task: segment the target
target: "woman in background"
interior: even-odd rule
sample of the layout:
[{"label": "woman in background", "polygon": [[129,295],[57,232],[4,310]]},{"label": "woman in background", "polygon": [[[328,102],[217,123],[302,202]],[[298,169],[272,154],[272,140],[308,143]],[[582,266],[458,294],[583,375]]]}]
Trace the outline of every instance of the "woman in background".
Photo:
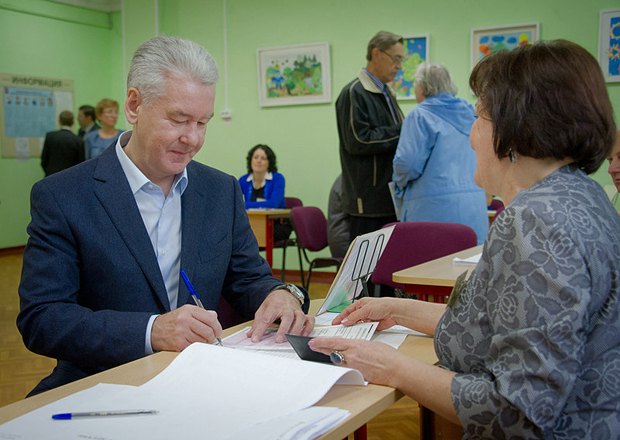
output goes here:
[{"label": "woman in background", "polygon": [[[239,183],[244,196],[246,209],[267,208],[285,208],[285,179],[283,175],[278,172],[276,155],[268,145],[262,144],[258,144],[251,148],[246,157],[246,162],[248,173],[239,178]],[[274,225],[274,242],[287,239],[290,235],[292,229],[289,224],[277,221]]]},{"label": "woman in background", "polygon": [[474,183],[473,177],[477,159],[469,144],[470,129],[475,119],[473,107],[464,100],[456,97],[456,88],[447,69],[439,64],[421,63],[415,73],[415,95],[419,105],[410,112],[403,123],[401,134],[393,162],[393,181],[395,185],[395,198],[401,205],[401,221],[431,221],[461,223],[471,227],[476,232],[478,244],[484,243],[488,230],[488,218],[485,192]]},{"label": "woman in background", "polygon": [[620,129],[616,133],[614,147],[608,160],[609,162],[608,172],[610,175],[617,190],[615,195],[612,200],[612,203],[618,211],[618,200],[620,192]]},{"label": "woman in background", "polygon": [[86,159],[94,158],[98,156],[109,146],[115,144],[122,131],[115,128],[118,118],[119,105],[117,101],[105,98],[97,103],[95,110],[96,116],[100,124],[100,129],[91,131],[85,136],[85,147]]},{"label": "woman in background", "polygon": [[393,386],[443,417],[463,426],[464,438],[595,439],[616,438],[620,430],[620,222],[604,190],[586,174],[594,173],[610,154],[615,134],[613,112],[600,66],[588,50],[565,40],[554,40],[493,53],[476,64],[470,77],[470,87],[478,98],[477,119],[471,130],[471,144],[477,158],[475,181],[488,192],[501,196],[507,207],[492,225],[480,260],[463,288],[452,294],[447,305],[400,298],[365,298],[347,307],[332,323],[350,325],[360,321],[379,321],[378,331],[399,324],[433,335],[439,366],[425,364],[381,343],[331,338],[314,338],[309,344],[314,350],[333,355],[332,360],[360,370],[368,381]]}]

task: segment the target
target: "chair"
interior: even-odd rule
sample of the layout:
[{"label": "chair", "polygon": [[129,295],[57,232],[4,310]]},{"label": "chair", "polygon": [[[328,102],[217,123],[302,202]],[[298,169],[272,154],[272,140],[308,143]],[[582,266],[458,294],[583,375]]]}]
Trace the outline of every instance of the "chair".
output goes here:
[{"label": "chair", "polygon": [[489,224],[491,224],[498,215],[505,209],[505,205],[504,204],[501,200],[497,199],[493,199],[488,207],[489,212],[490,210],[489,217]]},{"label": "chair", "polygon": [[[392,281],[392,274],[397,271],[451,254],[477,245],[476,234],[472,228],[462,224],[442,222],[396,222],[390,238],[371,276],[371,280],[375,285],[375,295],[377,295],[377,284],[390,286],[404,291],[406,286]],[[428,294],[445,299],[447,295],[429,287],[429,290],[418,294],[419,299],[427,300]]]},{"label": "chair", "polygon": [[[291,211],[291,219],[296,236],[302,285],[308,291],[313,269],[334,266],[339,269],[342,262],[342,258],[327,257],[318,257],[310,260],[306,252],[318,252],[328,247],[327,236],[327,221],[322,211],[317,207],[294,207]],[[302,259],[302,255],[309,267],[306,280],[304,279]]]},{"label": "chair", "polygon": [[[285,282],[286,249],[290,246],[296,246],[296,242],[295,238],[290,238],[289,238],[275,242],[273,248],[282,248],[282,257],[281,280]],[[290,209],[303,206],[303,202],[299,198],[293,197],[285,197],[285,208]],[[282,222],[290,225],[290,219],[282,219]],[[301,275],[303,282],[303,271]],[[302,269],[300,267],[300,272]]]}]

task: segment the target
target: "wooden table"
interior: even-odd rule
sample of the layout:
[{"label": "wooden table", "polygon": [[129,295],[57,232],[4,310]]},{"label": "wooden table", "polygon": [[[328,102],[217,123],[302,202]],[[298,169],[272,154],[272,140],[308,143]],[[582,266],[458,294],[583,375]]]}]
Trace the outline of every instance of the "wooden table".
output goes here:
[{"label": "wooden table", "polygon": [[448,255],[431,261],[392,273],[392,281],[405,284],[405,291],[413,293],[419,293],[429,295],[449,295],[455,283],[456,278],[466,270],[474,269],[474,265],[468,264],[453,264],[454,257],[467,258],[482,252],[482,244],[471,248]]},{"label": "wooden table", "polygon": [[273,247],[274,243],[273,238],[273,219],[288,218],[290,217],[290,209],[250,209],[246,211],[249,219],[250,225],[260,247],[265,249],[266,260],[271,267],[273,267]]},{"label": "wooden table", "polygon": [[[178,354],[170,352],[161,352],[120,366],[0,408],[0,425],[25,413],[102,382],[118,384],[141,385],[162,371]],[[366,386],[335,385],[316,405],[323,406],[338,407],[349,411],[352,415],[335,428],[320,438],[322,440],[341,440],[368,422],[401,398],[403,394],[394,388],[370,384]],[[437,360],[434,350],[432,338],[409,335],[399,350],[432,365]],[[247,323],[224,330],[224,336],[229,335],[243,328]],[[318,310],[322,300],[312,300],[311,305],[312,314]]]}]

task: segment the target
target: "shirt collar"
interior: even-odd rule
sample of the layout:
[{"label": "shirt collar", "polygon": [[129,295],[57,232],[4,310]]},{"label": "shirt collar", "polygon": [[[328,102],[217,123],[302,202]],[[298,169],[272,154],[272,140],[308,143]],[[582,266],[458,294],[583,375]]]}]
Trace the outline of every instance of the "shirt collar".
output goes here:
[{"label": "shirt collar", "polygon": [[[146,185],[152,183],[131,160],[124,151],[124,148],[127,144],[132,134],[132,131],[126,131],[120,135],[115,145],[116,153],[124,173],[126,176],[132,192],[134,195]],[[177,187],[181,195],[182,195],[187,186],[188,182],[187,169],[185,168],[182,173],[176,175],[172,185],[172,191],[177,191]]]},{"label": "shirt collar", "polygon": [[[273,178],[273,173],[269,172],[265,174],[265,180],[272,180]],[[253,174],[251,173],[249,173],[246,179],[247,182],[249,182],[253,181]]]},{"label": "shirt collar", "polygon": [[387,86],[387,85],[369,71],[367,70],[369,69],[364,69],[368,76],[373,82],[380,90],[384,90]]}]

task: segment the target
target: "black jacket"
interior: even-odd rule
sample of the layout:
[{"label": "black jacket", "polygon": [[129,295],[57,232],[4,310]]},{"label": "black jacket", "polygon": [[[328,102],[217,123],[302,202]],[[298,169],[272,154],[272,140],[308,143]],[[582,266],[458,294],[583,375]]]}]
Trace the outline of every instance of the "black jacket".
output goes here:
[{"label": "black jacket", "polygon": [[384,95],[368,76],[367,70],[363,70],[358,77],[343,88],[336,102],[336,108],[343,182],[343,209],[347,214],[368,217],[380,217],[394,215],[394,209],[388,186],[392,176],[392,163],[398,142],[403,116],[395,98],[391,96],[395,113],[393,117]]},{"label": "black jacket", "polygon": [[70,167],[84,161],[85,153],[83,140],[68,129],[63,128],[59,130],[47,133],[45,139],[41,156],[41,164],[46,176],[47,176]]}]

